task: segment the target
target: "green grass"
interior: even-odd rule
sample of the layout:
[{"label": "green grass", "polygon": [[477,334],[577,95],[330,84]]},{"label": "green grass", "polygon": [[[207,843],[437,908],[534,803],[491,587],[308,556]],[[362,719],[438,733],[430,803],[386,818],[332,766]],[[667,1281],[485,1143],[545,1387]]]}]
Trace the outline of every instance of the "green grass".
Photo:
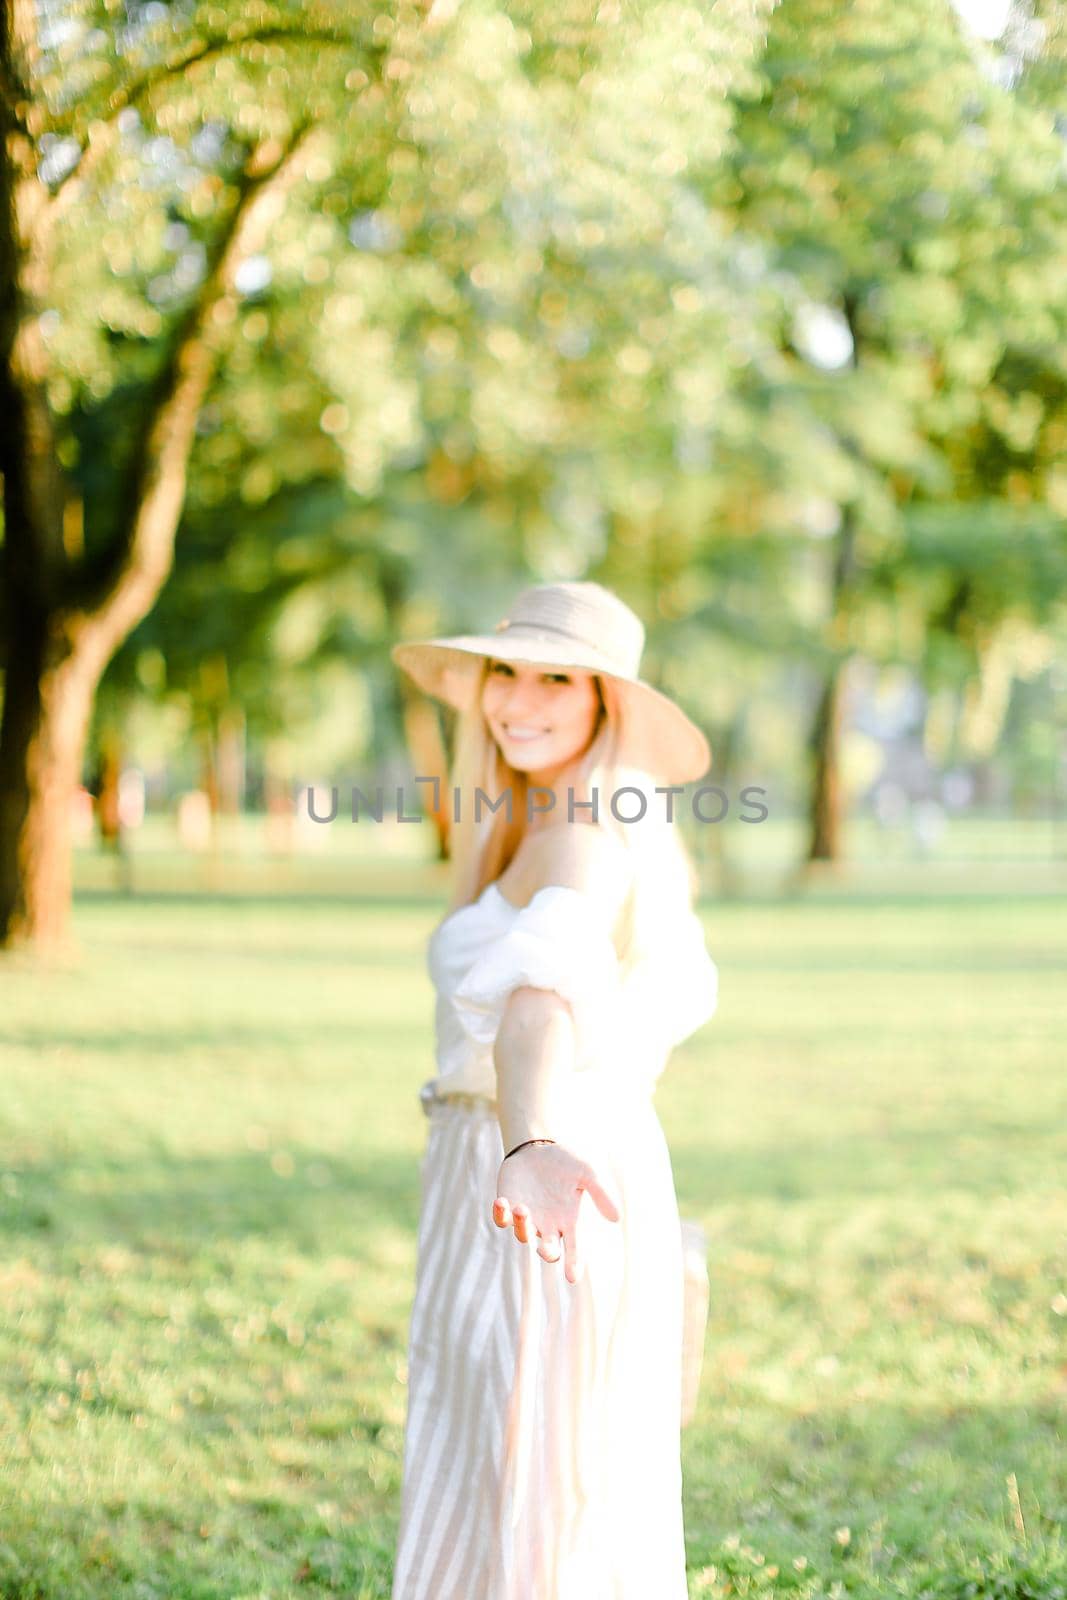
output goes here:
[{"label": "green grass", "polygon": [[[87,887],[75,908],[81,958],[46,972],[21,959],[0,965],[0,1600],[251,1600],[388,1597],[404,1411],[404,1361],[424,1125],[415,1092],[432,1070],[432,995],[422,961],[440,879],[404,877],[400,895],[155,894],[131,899]],[[1007,898],[959,890],[938,899],[838,894],[702,908],[723,989],[718,1018],[675,1054],[659,1094],[683,1211],[708,1227],[712,1305],[699,1414],[683,1437],[691,1595],[885,1596],[1046,1600],[1067,1596],[1067,1481],[1062,1434],[1067,1367],[1067,1135],[1065,895]]]}]

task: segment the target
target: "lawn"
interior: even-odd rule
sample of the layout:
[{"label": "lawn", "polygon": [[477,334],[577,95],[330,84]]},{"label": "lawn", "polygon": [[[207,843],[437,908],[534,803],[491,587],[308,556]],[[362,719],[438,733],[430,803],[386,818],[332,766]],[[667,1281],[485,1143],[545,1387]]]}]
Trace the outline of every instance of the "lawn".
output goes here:
[{"label": "lawn", "polygon": [[[416,1094],[432,1070],[432,994],[422,959],[441,896],[404,878],[404,893],[111,892],[102,881],[84,888],[75,910],[81,958],[42,973],[22,959],[0,966],[0,1234],[0,1598],[9,1600],[263,1600],[388,1597],[396,1513],[423,1119]],[[691,1595],[992,1596],[1004,1600],[1067,1596],[1067,1465],[1064,1448],[1067,1196],[1067,894],[987,895],[958,886],[944,897],[830,892],[701,906],[723,991],[718,1017],[674,1056],[658,1096],[683,1210],[708,1228],[712,1305],[699,1414],[683,1436]]]}]

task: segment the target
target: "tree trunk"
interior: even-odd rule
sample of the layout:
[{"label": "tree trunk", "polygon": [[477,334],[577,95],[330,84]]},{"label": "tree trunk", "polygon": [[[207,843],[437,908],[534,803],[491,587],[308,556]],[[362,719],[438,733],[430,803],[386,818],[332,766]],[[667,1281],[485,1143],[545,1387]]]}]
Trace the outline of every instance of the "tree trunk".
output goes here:
[{"label": "tree trunk", "polygon": [[[716,730],[712,740],[713,766],[710,778],[715,785],[732,796],[738,753],[742,749],[748,710],[748,704],[743,702],[729,722]],[[703,846],[701,868],[708,857],[715,862],[717,894],[728,899],[739,897],[743,887],[744,873],[731,859],[728,851],[727,824],[724,818],[723,823],[701,827],[696,835]]]},{"label": "tree trunk", "polygon": [[117,729],[109,727],[101,731],[99,742],[99,758],[95,802],[97,827],[100,840],[104,846],[116,850],[122,849],[122,825],[120,784],[122,771],[122,741]]},{"label": "tree trunk", "polygon": [[217,751],[217,742],[213,716],[209,717],[202,728],[199,739],[200,755],[200,789],[206,795],[212,823],[212,838],[218,837],[215,821],[219,813],[220,804]]},{"label": "tree trunk", "polygon": [[[842,860],[845,798],[840,771],[845,683],[847,668],[847,621],[848,603],[856,564],[855,553],[857,531],[855,505],[844,505],[834,553],[829,609],[828,644],[837,653],[826,671],[809,740],[812,780],[809,803],[809,842],[806,863],[825,862],[838,863]],[[846,291],[841,307],[853,341],[849,365],[854,371],[860,363],[862,341],[855,295]],[[840,440],[846,451],[858,457],[857,445],[847,434]]]},{"label": "tree trunk", "polygon": [[65,941],[71,889],[71,815],[75,791],[80,779],[92,704],[101,669],[93,650],[37,611],[19,615],[7,672],[0,736],[0,942],[14,944],[32,937],[43,947],[58,947]]},{"label": "tree trunk", "polygon": [[[812,773],[809,806],[809,841],[806,862],[841,862],[843,850],[844,795],[840,767],[843,732],[843,707],[847,660],[843,653],[828,668],[820,693],[809,742]],[[855,521],[853,507],[845,507],[834,559],[831,590],[830,643],[841,650],[845,639],[845,605],[854,565]]]},{"label": "tree trunk", "polygon": [[807,860],[820,861],[838,862],[842,855],[842,814],[843,798],[840,774],[840,755],[842,732],[843,666],[837,665],[830,670],[821,692],[810,741],[810,751],[813,762],[813,775],[810,806],[810,837]]},{"label": "tree trunk", "polygon": [[238,704],[232,703],[223,708],[218,718],[217,748],[218,807],[221,814],[231,817],[239,817],[244,809],[246,783],[245,762],[245,718],[243,708]]},{"label": "tree trunk", "polygon": [[287,187],[300,176],[310,146],[308,126],[297,127],[287,145],[269,140],[252,152],[238,187],[238,200],[222,229],[199,297],[179,321],[146,401],[120,499],[122,509],[114,538],[87,558],[63,540],[69,495],[58,462],[40,320],[48,289],[48,228],[39,225],[47,200],[37,174],[36,152],[20,113],[33,99],[24,71],[32,56],[35,12],[28,0],[0,7],[0,74],[19,89],[17,100],[0,94],[0,463],[4,494],[3,590],[7,655],[0,737],[0,945],[61,943],[65,938],[71,895],[71,806],[80,775],[93,699],[103,670],[120,643],[152,607],[170,570],[196,421],[217,360],[211,315],[232,294],[239,261],[264,246]]}]

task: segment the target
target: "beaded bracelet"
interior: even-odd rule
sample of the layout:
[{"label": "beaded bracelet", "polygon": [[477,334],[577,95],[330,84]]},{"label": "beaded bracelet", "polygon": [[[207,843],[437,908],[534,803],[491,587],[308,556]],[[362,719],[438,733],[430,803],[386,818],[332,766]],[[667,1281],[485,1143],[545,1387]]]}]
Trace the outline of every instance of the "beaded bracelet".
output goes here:
[{"label": "beaded bracelet", "polygon": [[504,1160],[508,1159],[509,1157],[528,1145],[535,1144],[541,1144],[556,1143],[555,1139],[543,1138],[535,1138],[523,1142],[505,1155]]}]

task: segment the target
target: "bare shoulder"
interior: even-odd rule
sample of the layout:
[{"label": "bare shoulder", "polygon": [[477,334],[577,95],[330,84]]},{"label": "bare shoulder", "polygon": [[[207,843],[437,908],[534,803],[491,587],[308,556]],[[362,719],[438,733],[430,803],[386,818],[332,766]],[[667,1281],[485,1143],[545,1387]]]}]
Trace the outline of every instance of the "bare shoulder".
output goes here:
[{"label": "bare shoulder", "polygon": [[543,888],[551,886],[568,887],[588,894],[602,909],[606,919],[614,925],[632,888],[633,866],[630,852],[620,839],[598,823],[581,822],[555,825],[527,836],[523,848],[525,856],[522,884],[526,901]]}]

